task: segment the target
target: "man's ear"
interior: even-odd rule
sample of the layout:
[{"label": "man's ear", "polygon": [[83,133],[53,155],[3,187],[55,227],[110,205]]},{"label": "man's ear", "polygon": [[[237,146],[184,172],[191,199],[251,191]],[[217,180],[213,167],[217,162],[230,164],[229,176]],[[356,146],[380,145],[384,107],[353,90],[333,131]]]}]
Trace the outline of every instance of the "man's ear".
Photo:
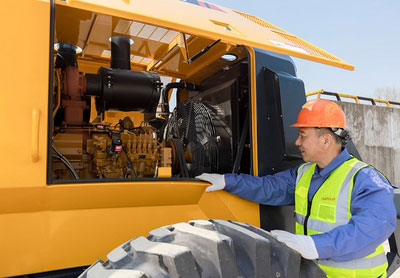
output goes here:
[{"label": "man's ear", "polygon": [[333,139],[331,135],[328,133],[325,134],[321,136],[322,140],[322,141],[324,148],[326,148],[331,144]]}]

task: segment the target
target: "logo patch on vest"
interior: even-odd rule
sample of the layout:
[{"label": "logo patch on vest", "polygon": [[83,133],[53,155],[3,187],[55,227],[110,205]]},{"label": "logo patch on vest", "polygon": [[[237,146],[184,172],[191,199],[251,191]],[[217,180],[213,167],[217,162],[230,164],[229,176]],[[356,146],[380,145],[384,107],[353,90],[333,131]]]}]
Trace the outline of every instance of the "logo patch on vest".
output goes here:
[{"label": "logo patch on vest", "polygon": [[337,199],[334,197],[322,197],[321,200],[326,201],[334,201]]}]

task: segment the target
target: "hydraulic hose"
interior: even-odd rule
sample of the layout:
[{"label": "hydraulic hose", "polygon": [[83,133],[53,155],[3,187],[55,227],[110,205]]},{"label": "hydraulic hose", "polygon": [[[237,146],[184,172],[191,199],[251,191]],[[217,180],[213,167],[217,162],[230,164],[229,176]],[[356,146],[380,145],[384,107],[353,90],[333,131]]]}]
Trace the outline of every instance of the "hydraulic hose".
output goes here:
[{"label": "hydraulic hose", "polygon": [[66,157],[53,145],[52,144],[52,148],[57,154],[58,155],[53,155],[53,157],[59,158],[70,171],[74,177],[74,178],[78,180],[79,178],[75,170],[72,165]]},{"label": "hydraulic hose", "polygon": [[171,141],[175,148],[176,154],[176,158],[178,161],[179,167],[181,172],[179,176],[183,178],[189,178],[189,173],[184,156],[184,149],[182,144],[181,141],[175,138],[174,137]]},{"label": "hydraulic hose", "polygon": [[184,81],[180,81],[182,82],[176,82],[168,83],[162,92],[162,99],[163,101],[162,112],[166,114],[167,115],[169,115],[169,104],[168,95],[170,90],[174,88],[181,89],[185,89],[191,91],[193,91],[198,90],[198,86],[197,86],[193,83],[188,83]]}]

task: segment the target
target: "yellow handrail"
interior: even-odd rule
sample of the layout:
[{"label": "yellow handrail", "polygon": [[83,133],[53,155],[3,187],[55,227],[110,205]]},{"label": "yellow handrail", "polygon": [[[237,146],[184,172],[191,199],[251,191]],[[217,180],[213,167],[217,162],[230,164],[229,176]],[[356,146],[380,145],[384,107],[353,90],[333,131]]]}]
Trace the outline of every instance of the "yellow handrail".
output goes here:
[{"label": "yellow handrail", "polygon": [[386,104],[387,107],[391,107],[391,103],[392,104],[400,105],[400,103],[391,101],[373,98],[364,97],[351,95],[349,94],[337,93],[324,91],[323,89],[320,90],[318,90],[306,93],[306,97],[308,98],[310,96],[317,95],[317,99],[321,99],[321,95],[326,95],[335,96],[339,102],[340,100],[341,102],[341,98],[347,98],[354,99],[356,104],[360,104],[360,99],[363,100],[370,101],[375,106],[377,102]]},{"label": "yellow handrail", "polygon": [[306,93],[306,97],[312,96],[313,95],[317,95],[317,99],[320,99],[320,95],[324,93],[324,90],[318,90],[314,91]]},{"label": "yellow handrail", "polygon": [[388,100],[384,100],[378,99],[373,98],[374,101],[377,102],[384,103],[388,106],[386,107],[390,107],[391,106],[389,101]]},{"label": "yellow handrail", "polygon": [[351,98],[354,99],[357,104],[360,104],[358,96],[348,95],[350,94],[343,94],[339,93],[337,94],[341,97],[347,98]]}]

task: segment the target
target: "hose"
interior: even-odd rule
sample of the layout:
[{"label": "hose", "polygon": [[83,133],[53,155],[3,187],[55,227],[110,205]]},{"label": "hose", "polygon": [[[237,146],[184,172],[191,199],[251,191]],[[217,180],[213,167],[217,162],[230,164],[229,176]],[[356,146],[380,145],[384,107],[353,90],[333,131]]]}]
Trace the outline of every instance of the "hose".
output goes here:
[{"label": "hose", "polygon": [[171,140],[175,147],[176,155],[179,165],[181,172],[180,176],[183,178],[189,178],[189,174],[188,170],[184,156],[184,151],[183,146],[180,140],[173,138]]},{"label": "hose", "polygon": [[162,99],[163,101],[162,112],[166,114],[167,116],[169,113],[169,105],[168,94],[170,90],[174,88],[181,89],[185,89],[190,91],[194,91],[199,89],[198,88],[194,83],[187,83],[184,81],[180,81],[182,82],[176,82],[168,83],[164,89],[162,91]]},{"label": "hose", "polygon": [[135,176],[136,179],[137,177],[137,175],[135,170],[130,159],[126,150],[125,147],[122,147],[123,150],[127,158],[129,165],[130,168],[133,172]]},{"label": "hose", "polygon": [[63,162],[65,165],[70,171],[74,177],[74,178],[78,180],[79,178],[75,170],[72,165],[66,157],[52,144],[52,149],[56,152],[58,156],[54,155],[51,156],[58,158],[61,162]]}]

